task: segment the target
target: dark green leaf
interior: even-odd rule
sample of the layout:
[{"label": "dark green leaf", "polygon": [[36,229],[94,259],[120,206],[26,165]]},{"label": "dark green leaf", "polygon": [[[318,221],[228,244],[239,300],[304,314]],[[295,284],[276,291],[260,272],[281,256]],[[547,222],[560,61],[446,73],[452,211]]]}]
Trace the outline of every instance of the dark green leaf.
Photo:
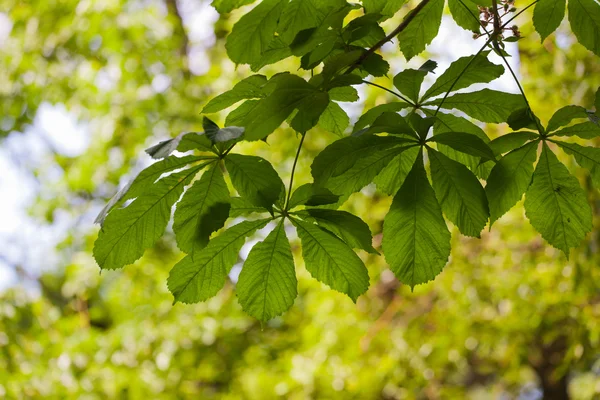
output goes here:
[{"label": "dark green leaf", "polygon": [[358,120],[353,129],[353,133],[355,133],[366,127],[370,125],[382,114],[386,112],[398,112],[411,106],[407,103],[401,102],[392,102],[379,105],[371,108],[364,113]]},{"label": "dark green leaf", "polygon": [[578,246],[592,228],[592,213],[585,194],[577,179],[571,175],[566,167],[561,163],[550,149],[544,144],[541,156],[533,176],[533,181],[526,194],[525,206],[526,214],[534,228],[552,245],[563,251],[568,258],[570,248]]},{"label": "dark green leaf", "polygon": [[[433,129],[434,136],[448,132],[466,132],[477,136],[486,144],[490,142],[484,131],[478,126],[463,117],[459,117],[451,114],[438,113],[436,116],[436,122]],[[472,156],[455,150],[453,148],[438,143],[438,150],[450,158],[465,165],[479,177],[486,180],[493,165],[492,161],[481,164],[481,158]]]},{"label": "dark green leaf", "polygon": [[298,220],[293,218],[292,220],[302,244],[302,253],[306,268],[314,278],[336,290],[346,294],[355,302],[360,295],[367,291],[369,284],[368,272],[362,261],[350,247],[333,234],[313,224]]},{"label": "dark green leaf", "polygon": [[335,102],[331,101],[320,117],[319,120],[319,124],[322,128],[339,136],[343,136],[344,133],[350,122],[349,118],[345,111]]},{"label": "dark green leaf", "polygon": [[213,152],[211,140],[202,133],[191,132],[187,132],[179,135],[175,138],[163,141],[145,150],[146,153],[155,159],[160,159],[165,158],[172,154],[175,151],[179,151],[184,152],[195,149],[205,152]]},{"label": "dark green leaf", "polygon": [[542,42],[552,33],[558,28],[565,15],[566,0],[539,0],[535,6],[533,17],[533,21],[536,31],[540,34]]},{"label": "dark green leaf", "polygon": [[108,213],[116,206],[121,204],[125,201],[139,196],[145,192],[151,190],[154,183],[157,180],[165,173],[184,167],[189,164],[200,161],[207,160],[207,157],[187,156],[179,158],[174,156],[170,156],[151,165],[142,171],[132,180],[115,194],[97,216],[94,222],[102,224]]},{"label": "dark green leaf", "polygon": [[553,133],[553,135],[560,136],[577,136],[586,139],[592,139],[600,136],[600,126],[593,122],[587,122],[578,124],[568,127],[564,128]]},{"label": "dark green leaf", "polygon": [[594,0],[569,0],[568,5],[568,15],[571,28],[578,40],[578,42],[600,57],[600,5]]},{"label": "dark green leaf", "polygon": [[458,25],[465,29],[470,31],[479,32],[480,28],[479,16],[480,12],[477,5],[469,0],[448,0],[448,5],[453,18]]},{"label": "dark green leaf", "polygon": [[345,211],[321,209],[307,209],[306,213],[320,226],[335,234],[351,247],[357,249],[362,249],[370,253],[378,253],[373,247],[371,231],[366,223],[358,217]]},{"label": "dark green leaf", "polygon": [[334,194],[326,188],[318,187],[311,183],[298,187],[293,193],[290,200],[289,210],[301,205],[314,206],[333,204],[338,201],[340,196]]},{"label": "dark green leaf", "polygon": [[600,189],[600,149],[593,147],[586,147],[571,143],[560,142],[556,142],[566,153],[573,155],[580,166],[589,170],[595,187]]},{"label": "dark green leaf", "polygon": [[[447,109],[457,109],[482,122],[499,123],[505,122],[512,113],[516,110],[526,106],[521,95],[500,92],[488,89],[484,89],[480,91],[469,93],[460,93],[449,96],[443,104],[443,107]],[[427,103],[427,105],[438,105],[442,102],[440,98]]]},{"label": "dark green leaf", "polygon": [[533,132],[524,131],[519,132],[513,132],[499,137],[490,142],[489,146],[492,150],[496,156],[503,154],[518,148],[524,145],[528,141],[536,139],[539,136]]},{"label": "dark green leaf", "polygon": [[245,262],[236,286],[237,295],[242,308],[250,315],[262,321],[267,321],[285,312],[292,306],[297,294],[297,283],[294,263],[290,246],[282,220],[273,231],[269,234],[265,240],[256,244],[250,252]]},{"label": "dark green leaf", "polygon": [[360,65],[360,69],[367,72],[372,75],[377,77],[383,76],[387,74],[390,68],[389,63],[384,60],[382,56],[376,53],[372,53],[366,57]]},{"label": "dark green leaf", "polygon": [[245,5],[253,3],[256,0],[213,0],[211,4],[220,14],[224,14],[229,13],[234,10]]},{"label": "dark green leaf", "polygon": [[495,160],[495,155],[491,148],[481,139],[477,136],[469,133],[461,132],[448,132],[434,135],[429,141],[439,143],[450,147],[457,151],[475,156],[480,158],[483,160]]},{"label": "dark green leaf", "polygon": [[413,129],[401,115],[393,112],[384,112],[373,122],[367,132],[371,134],[380,133],[388,133],[407,137],[412,137],[418,140],[419,138]]},{"label": "dark green leaf", "polygon": [[230,200],[230,204],[231,206],[229,216],[231,218],[236,218],[242,216],[246,216],[250,215],[254,213],[266,213],[269,211],[265,208],[256,206],[246,199],[239,197],[231,197]]},{"label": "dark green leaf", "polygon": [[263,88],[267,83],[267,78],[262,75],[253,75],[239,82],[230,90],[214,98],[203,108],[202,113],[214,113],[229,107],[242,100],[247,99],[252,99],[264,97],[265,94]]},{"label": "dark green leaf", "polygon": [[199,170],[206,165],[200,165],[167,176],[155,183],[152,188],[137,198],[128,207],[113,210],[106,218],[95,243],[93,251],[94,257],[102,269],[117,269],[134,262],[142,256],[145,250],[153,245],[162,235],[170,218],[172,206],[179,198],[185,187]]},{"label": "dark green leaf", "polygon": [[588,119],[588,114],[585,108],[578,106],[570,105],[562,108],[555,113],[550,120],[547,127],[547,131],[551,132],[559,128],[559,127],[568,125],[572,120],[577,119]]},{"label": "dark green leaf", "polygon": [[264,159],[259,157],[235,154],[229,154],[225,159],[225,164],[230,175],[234,187],[240,195],[256,206],[263,207],[272,212],[273,206],[279,198],[281,193],[285,191],[284,185],[279,176],[270,163]]},{"label": "dark green leaf", "polygon": [[432,97],[444,94],[452,88],[453,91],[469,87],[474,84],[479,83],[487,83],[499,77],[503,74],[504,70],[502,66],[491,63],[487,58],[488,51],[476,56],[471,56],[463,57],[452,63],[449,67],[424,94],[423,99],[428,99]]},{"label": "dark green leaf", "polygon": [[405,69],[405,70],[396,75],[393,80],[394,86],[402,93],[415,102],[418,102],[421,86],[426,75],[427,75],[427,71],[416,70],[412,69]]},{"label": "dark green leaf", "polygon": [[247,237],[251,235],[257,230],[266,226],[270,219],[264,219],[253,221],[245,221],[230,228],[211,240],[208,245],[192,258],[189,254],[174,266],[169,275],[167,285],[174,298],[175,302],[180,302],[189,304],[204,301],[216,295],[224,285],[229,271],[238,259],[240,249],[244,244]]},{"label": "dark green leaf", "polygon": [[383,229],[383,248],[385,256],[390,268],[401,281],[411,287],[434,279],[442,270],[448,260],[450,253],[450,242],[451,236],[444,219],[434,191],[429,182],[424,168],[422,155],[419,155],[412,169],[394,199],[389,212],[385,218]]},{"label": "dark green leaf", "polygon": [[249,115],[253,113],[256,108],[260,103],[260,100],[247,100],[236,108],[236,109],[230,112],[226,118],[225,123],[226,126],[241,126],[249,116]]},{"label": "dark green leaf", "polygon": [[359,96],[357,90],[351,86],[341,86],[339,87],[333,87],[328,91],[330,99],[332,100],[344,102],[354,102],[359,100]]},{"label": "dark green leaf", "polygon": [[463,165],[430,148],[428,152],[430,160],[433,185],[439,202],[448,219],[454,223],[465,236],[479,237],[488,220],[489,212],[485,191],[476,177]]},{"label": "dark green leaf", "polygon": [[399,190],[412,167],[418,154],[422,150],[418,147],[413,147],[408,149],[397,156],[374,178],[374,182],[378,189],[384,193],[390,195],[394,195]]},{"label": "dark green leaf", "polygon": [[373,14],[379,14],[383,17],[380,19],[387,19],[393,16],[408,0],[362,0],[366,13]]},{"label": "dark green leaf", "polygon": [[226,45],[227,53],[230,59],[237,64],[255,64],[259,63],[264,53],[268,50],[274,37],[285,2],[281,0],[263,0],[254,8],[240,19],[234,26],[230,35],[228,36]]},{"label": "dark green leaf", "polygon": [[514,130],[518,130],[523,128],[527,128],[535,130],[538,130],[538,126],[539,120],[531,111],[528,106],[526,107],[515,111],[508,117],[507,124]]},{"label": "dark green leaf", "polygon": [[324,187],[339,195],[349,194],[359,190],[371,182],[376,175],[394,158],[407,148],[399,146],[405,145],[405,140],[393,137],[380,137],[372,135],[357,137],[348,137],[335,142],[320,153],[315,159],[312,166],[312,174],[316,185]]},{"label": "dark green leaf", "polygon": [[276,84],[275,90],[267,97],[261,100],[251,112],[249,112],[241,125],[246,128],[245,136],[247,140],[258,140],[264,138],[281,125],[292,112],[294,109],[299,108],[305,112],[301,122],[316,123],[322,110],[315,112],[310,111],[311,102],[317,99],[320,105],[324,108],[328,105],[320,100],[328,97],[327,93],[321,92],[316,88],[301,78],[297,76],[286,73],[275,76],[270,80]]},{"label": "dark green leaf", "polygon": [[217,163],[211,168],[206,171],[201,178],[192,185],[177,205],[174,215],[174,223],[173,227],[178,247],[183,251],[193,256],[208,244],[210,235],[223,227],[229,215],[230,209],[230,195],[221,170]]},{"label": "dark green leaf", "polygon": [[537,152],[538,142],[536,141],[512,151],[502,158],[494,167],[487,181],[486,192],[488,199],[490,211],[490,226],[508,211],[520,200],[530,184],[534,169],[533,165],[537,157]]},{"label": "dark green leaf", "polygon": [[408,61],[422,52],[431,41],[437,36],[441,22],[445,0],[431,0],[413,19],[403,31],[399,34],[398,38],[401,50]]}]

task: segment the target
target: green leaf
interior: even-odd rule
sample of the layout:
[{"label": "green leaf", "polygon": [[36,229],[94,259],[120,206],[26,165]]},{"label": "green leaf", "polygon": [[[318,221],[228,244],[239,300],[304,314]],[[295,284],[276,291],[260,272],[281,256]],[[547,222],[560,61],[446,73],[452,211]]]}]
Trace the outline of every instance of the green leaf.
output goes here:
[{"label": "green leaf", "polygon": [[399,147],[405,145],[406,141],[400,138],[390,137],[382,137],[371,135],[366,135],[359,137],[349,137],[336,141],[321,152],[315,159],[312,166],[312,174],[316,185],[324,187],[339,195],[350,194],[359,190],[371,182],[380,171],[394,158],[408,147]]},{"label": "green leaf", "polygon": [[245,5],[252,3],[257,0],[213,0],[211,4],[220,14],[224,14],[229,13],[235,9],[239,8]]},{"label": "green leaf", "polygon": [[538,140],[527,144],[505,155],[493,168],[487,181],[486,190],[490,211],[490,226],[508,211],[520,200],[530,184],[534,169],[533,165],[537,157]]},{"label": "green leaf", "polygon": [[557,131],[552,134],[554,136],[577,136],[586,139],[593,139],[600,136],[600,126],[593,122],[586,122],[567,127]]},{"label": "green leaf", "polygon": [[438,63],[432,60],[428,60],[420,66],[418,70],[420,71],[433,72],[437,69],[438,65]]},{"label": "green leaf", "polygon": [[245,15],[235,24],[230,34],[227,38],[226,46],[227,54],[232,61],[237,64],[255,64],[259,63],[264,53],[268,50],[274,37],[285,2],[281,0],[263,0],[258,5]]},{"label": "green leaf", "polygon": [[448,219],[454,223],[465,236],[479,237],[488,220],[489,212],[485,191],[476,177],[463,165],[432,149],[428,149],[431,166],[431,171],[433,186],[439,202]]},{"label": "green leaf", "polygon": [[250,252],[244,264],[236,286],[236,292],[240,303],[245,312],[262,321],[267,321],[285,312],[292,306],[297,295],[297,282],[293,258],[289,242],[286,233],[282,219],[275,229],[269,234],[265,240],[256,244]]},{"label": "green leaf", "polygon": [[151,165],[142,171],[132,180],[115,194],[97,216],[94,223],[98,223],[103,224],[104,220],[110,211],[116,206],[121,204],[125,201],[139,196],[147,191],[152,189],[152,185],[165,173],[184,167],[189,164],[200,161],[207,160],[209,157],[189,156],[180,157],[170,156]]},{"label": "green leaf", "polygon": [[417,135],[420,139],[424,139],[428,137],[429,133],[436,121],[434,117],[423,117],[415,112],[411,112],[408,116],[408,121],[414,130],[416,131]]},{"label": "green leaf", "polygon": [[213,144],[221,144],[227,142],[235,141],[235,142],[239,141],[245,130],[245,129],[241,127],[231,126],[223,128],[219,128],[219,126],[208,118],[204,117],[203,122],[203,127],[204,127],[206,136],[210,139]]},{"label": "green leaf", "polygon": [[477,5],[469,0],[448,0],[448,7],[456,23],[461,27],[467,30],[475,32],[480,32],[480,27],[479,16],[480,12]]},{"label": "green leaf", "polygon": [[[434,137],[447,132],[464,132],[472,134],[478,137],[486,144],[490,142],[484,131],[478,126],[463,117],[459,117],[451,114],[438,113],[436,116],[436,121],[433,128]],[[481,164],[481,158],[469,155],[458,151],[448,146],[438,143],[438,150],[450,158],[465,165],[479,177],[486,180],[493,165],[492,161]],[[432,110],[430,113],[433,114]]]},{"label": "green leaf", "polygon": [[[538,126],[539,120],[532,112],[529,107],[525,107],[520,109],[513,112],[508,118],[507,122],[511,129],[518,130],[524,128],[538,130]],[[541,122],[539,125],[541,126]]]},{"label": "green leaf", "polygon": [[394,85],[401,93],[405,95],[411,100],[418,102],[419,98],[420,90],[424,79],[427,74],[427,71],[416,70],[412,69],[405,69],[405,70],[396,75],[393,80]]},{"label": "green leaf", "polygon": [[225,159],[225,164],[231,178],[233,186],[241,196],[245,198],[253,204],[260,207],[264,207],[272,213],[273,206],[279,198],[281,193],[285,191],[284,185],[279,176],[270,163],[261,157],[233,154],[229,154]]},{"label": "green leaf", "polygon": [[175,138],[159,142],[159,143],[145,150],[146,153],[155,159],[162,159],[168,157],[175,151],[185,152],[196,149],[205,152],[213,152],[211,140],[202,133],[191,132],[187,132],[179,135]]},{"label": "green leaf", "polygon": [[95,259],[102,269],[117,269],[134,262],[142,256],[146,248],[151,247],[162,235],[170,218],[172,206],[180,197],[184,188],[191,180],[198,171],[206,165],[206,164],[187,169],[167,176],[155,183],[150,191],[146,192],[137,198],[128,207],[113,210],[106,218],[94,246],[93,253]]},{"label": "green leaf", "polygon": [[422,155],[419,155],[411,171],[393,200],[390,210],[384,220],[382,245],[386,259],[391,269],[401,282],[412,287],[432,280],[442,271],[450,255],[450,242],[451,236],[444,219],[434,191],[429,182],[424,168]]},{"label": "green leaf", "polygon": [[319,121],[321,116],[326,110],[330,103],[328,92],[316,91],[314,93],[304,99],[298,106],[298,112],[291,121],[290,125],[296,132],[305,133],[316,125]]},{"label": "green leaf", "polygon": [[349,246],[333,234],[313,224],[292,218],[302,245],[302,253],[306,268],[314,278],[335,290],[346,294],[355,302],[360,295],[367,291],[369,284],[368,272],[363,262]]},{"label": "green leaf", "polygon": [[[324,2],[314,2],[328,9],[323,20],[315,22],[315,28],[306,29],[298,33],[290,45],[292,52],[295,56],[308,56],[313,58],[313,54],[309,53],[315,53],[314,58],[315,65],[309,68],[313,68],[321,62],[324,58],[328,56],[337,44],[342,28],[344,20],[347,15],[355,6],[341,0]],[[305,58],[302,61],[304,67]]]},{"label": "green leaf", "polygon": [[371,125],[380,115],[386,112],[398,112],[404,109],[412,107],[408,103],[402,102],[392,102],[379,105],[371,108],[364,113],[358,120],[355,125],[353,129],[353,134],[359,131],[367,126]]},{"label": "green leaf", "polygon": [[386,37],[385,33],[378,23],[378,19],[382,16],[378,14],[366,14],[354,19],[345,26],[342,35],[344,42],[357,46],[366,48],[370,48],[374,46],[383,39]]},{"label": "green leaf", "polygon": [[374,178],[374,182],[377,187],[377,189],[388,195],[394,195],[399,190],[411,169],[417,156],[421,150],[419,147],[413,147],[406,150],[389,162],[389,164]]},{"label": "green leaf", "polygon": [[359,68],[364,71],[376,77],[380,77],[386,75],[391,67],[388,62],[384,60],[382,56],[376,53],[371,53],[366,57],[360,65]]},{"label": "green leaf", "polygon": [[320,117],[319,120],[319,124],[322,128],[339,136],[343,136],[345,131],[348,126],[350,122],[349,118],[345,111],[335,102],[331,101]]},{"label": "green leaf", "polygon": [[500,65],[492,64],[487,58],[488,51],[476,56],[469,56],[460,58],[451,64],[446,70],[424,94],[423,99],[428,99],[432,97],[444,94],[452,88],[452,91],[467,88],[476,83],[488,83],[501,76],[504,72],[504,68]]},{"label": "green leaf", "polygon": [[408,61],[420,53],[425,50],[426,46],[437,36],[441,23],[445,0],[431,0],[413,19],[403,31],[399,34],[398,38],[400,45],[400,49]]},{"label": "green leaf", "polygon": [[244,124],[246,119],[253,113],[256,108],[260,103],[260,100],[247,100],[236,108],[236,109],[230,112],[226,118],[225,123],[226,126],[240,126]]},{"label": "green leaf", "polygon": [[351,247],[355,249],[362,249],[368,252],[378,254],[372,245],[372,235],[368,225],[363,220],[356,216],[345,211],[321,209],[307,209],[304,213],[309,215],[313,221],[310,222],[315,222],[320,226],[335,234]]},{"label": "green leaf", "polygon": [[263,219],[254,221],[245,221],[230,228],[211,240],[208,245],[192,258],[189,254],[174,266],[169,275],[167,285],[174,297],[174,301],[190,304],[206,300],[216,295],[224,285],[229,271],[238,259],[240,249],[244,244],[247,237],[251,235],[257,230],[266,226],[270,219]]},{"label": "green leaf", "polygon": [[461,132],[448,132],[434,135],[429,141],[439,143],[450,147],[460,152],[478,157],[484,160],[495,160],[495,155],[491,148],[481,139],[477,136],[469,133]]},{"label": "green leaf", "polygon": [[267,83],[267,78],[262,75],[253,75],[239,82],[230,90],[214,98],[203,108],[202,113],[214,113],[229,107],[242,100],[260,98],[265,96],[263,88]]},{"label": "green leaf", "polygon": [[558,28],[565,15],[566,0],[539,0],[535,6],[533,17],[534,29],[540,34],[542,42],[552,33]]},{"label": "green leaf", "polygon": [[571,28],[578,40],[578,42],[600,57],[600,5],[594,0],[569,0],[568,5],[568,15]]},{"label": "green leaf", "polygon": [[334,204],[339,200],[340,196],[334,194],[326,188],[318,187],[311,183],[298,187],[293,193],[290,199],[289,210],[301,205],[316,206],[331,204]]},{"label": "green leaf", "polygon": [[408,139],[413,138],[418,141],[419,137],[411,126],[407,122],[405,118],[398,114],[393,112],[384,112],[372,123],[370,127],[365,133],[373,134],[378,133],[388,133],[405,137]]},{"label": "green leaf", "polygon": [[256,206],[246,199],[239,197],[231,197],[230,200],[230,204],[231,206],[229,216],[231,218],[236,218],[242,216],[247,216],[256,213],[265,213],[270,212],[265,208]]},{"label": "green leaf", "polygon": [[559,127],[568,125],[574,119],[588,119],[588,114],[586,109],[582,107],[573,105],[569,105],[562,108],[555,113],[551,118],[548,124],[547,129],[548,132],[551,132],[559,128]]},{"label": "green leaf", "polygon": [[271,133],[283,123],[295,108],[299,108],[305,111],[305,118],[316,124],[318,117],[328,103],[323,104],[323,108],[318,112],[310,112],[311,103],[316,99],[321,104],[325,97],[328,97],[327,93],[320,91],[300,77],[287,73],[274,76],[271,80],[276,86],[273,92],[267,97],[261,100],[246,117],[241,125],[246,128],[245,136],[247,140],[257,140],[262,139]]},{"label": "green leaf", "polygon": [[539,136],[533,132],[524,131],[519,132],[513,132],[499,137],[493,140],[489,144],[489,146],[492,150],[496,156],[503,154],[518,148],[524,145],[528,141],[536,139]]},{"label": "green leaf", "polygon": [[571,175],[566,167],[561,163],[550,149],[544,143],[541,156],[533,176],[533,181],[526,194],[525,207],[526,215],[535,229],[540,232],[543,238],[553,246],[563,251],[568,258],[570,248],[578,246],[592,228],[592,213],[585,194],[577,179]]},{"label": "green leaf", "polygon": [[329,1],[313,0],[292,0],[290,1],[285,1],[285,7],[282,14],[277,33],[286,44],[291,44],[299,33],[308,29],[319,27],[331,8],[338,8],[344,5],[344,2],[340,0]]},{"label": "green leaf", "polygon": [[199,180],[194,183],[177,205],[174,215],[174,222],[173,229],[179,249],[193,256],[208,244],[210,235],[223,227],[229,216],[230,208],[230,195],[221,170],[217,163],[211,168],[206,171]]},{"label": "green leaf", "polygon": [[330,99],[332,100],[344,102],[354,102],[359,100],[359,96],[357,90],[351,86],[342,86],[340,87],[333,87],[328,91]]},{"label": "green leaf", "polygon": [[586,147],[571,143],[560,142],[556,142],[565,152],[575,157],[576,161],[580,166],[589,170],[595,187],[600,189],[600,149],[593,147]]},{"label": "green leaf", "polygon": [[[500,123],[505,122],[512,113],[516,110],[526,106],[521,95],[500,92],[488,89],[484,89],[480,91],[468,93],[460,93],[449,96],[443,104],[443,107],[447,109],[457,109],[478,120],[483,122],[494,123]],[[425,104],[427,105],[439,105],[442,100],[437,99]]]},{"label": "green leaf", "polygon": [[372,14],[379,14],[382,16],[381,20],[391,18],[408,0],[363,0],[362,2],[365,9],[365,13]]}]

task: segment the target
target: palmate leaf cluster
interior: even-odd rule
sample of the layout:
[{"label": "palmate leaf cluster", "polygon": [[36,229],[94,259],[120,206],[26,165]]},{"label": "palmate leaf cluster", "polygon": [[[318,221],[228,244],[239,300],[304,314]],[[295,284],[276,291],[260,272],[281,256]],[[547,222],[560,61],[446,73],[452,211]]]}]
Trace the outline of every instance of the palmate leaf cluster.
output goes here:
[{"label": "palmate leaf cluster", "polygon": [[[102,269],[117,269],[134,262],[162,236],[173,214],[173,230],[178,246],[187,255],[172,268],[167,284],[176,302],[191,303],[207,300],[222,289],[246,239],[268,227],[266,237],[252,248],[243,264],[235,290],[245,312],[266,321],[290,309],[297,294],[296,272],[288,235],[293,226],[299,238],[306,268],[314,278],[355,300],[369,288],[369,272],[355,250],[377,254],[368,225],[356,216],[338,209],[350,195],[372,183],[383,193],[394,197],[383,225],[382,255],[400,281],[412,287],[433,280],[447,264],[452,246],[448,220],[465,236],[477,237],[525,196],[525,214],[544,239],[567,255],[592,230],[592,214],[583,189],[554,153],[559,150],[573,156],[579,165],[589,171],[594,185],[600,185],[600,150],[571,142],[571,136],[589,140],[600,136],[600,90],[593,109],[569,105],[557,111],[545,127],[534,114],[524,94],[512,94],[486,88],[472,91],[472,85],[489,83],[505,74],[506,66],[489,61],[492,51],[507,61],[502,42],[511,39],[497,34],[509,24],[512,3],[483,0],[448,0],[449,9],[458,26],[482,34],[483,30],[490,38],[477,54],[457,59],[426,88],[425,76],[436,72],[437,63],[429,61],[418,69],[405,69],[390,80],[391,90],[400,100],[370,107],[349,130],[350,119],[339,103],[358,101],[357,85],[372,84],[367,78],[387,75],[390,66],[376,50],[395,37],[406,60],[422,52],[437,35],[446,1],[424,0],[406,14],[398,30],[387,36],[380,24],[405,9],[406,1],[363,0],[362,5],[339,0],[262,0],[241,17],[226,40],[228,58],[238,64],[248,64],[254,72],[289,57],[298,57],[301,68],[311,74],[280,72],[270,77],[253,74],[208,102],[202,112],[207,115],[230,109],[223,128],[204,117],[204,132],[187,132],[146,150],[156,161],[114,196],[96,220],[102,225],[93,253]],[[315,158],[310,168],[314,182],[294,188],[291,181],[287,188],[272,165],[264,158],[233,153],[238,141],[265,140],[285,122],[300,137],[299,153],[305,136],[316,126],[341,136]],[[600,56],[600,4],[594,0],[568,0],[569,20],[580,43]],[[534,9],[534,24],[543,40],[556,29],[565,15],[566,1],[539,0]],[[496,4],[505,15],[490,32],[479,24],[479,11],[493,10]],[[507,123],[514,131],[490,141],[479,123]],[[254,1],[214,0],[217,10],[224,14]]]}]

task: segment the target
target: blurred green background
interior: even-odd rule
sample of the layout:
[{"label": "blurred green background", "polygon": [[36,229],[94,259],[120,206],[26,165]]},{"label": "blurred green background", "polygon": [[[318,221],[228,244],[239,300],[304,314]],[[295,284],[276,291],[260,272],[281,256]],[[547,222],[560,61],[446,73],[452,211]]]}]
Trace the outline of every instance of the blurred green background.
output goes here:
[{"label": "blurred green background", "polygon": [[[292,242],[299,276],[299,296],[290,312],[263,325],[243,313],[234,295],[235,275],[218,296],[201,305],[173,305],[165,283],[170,268],[181,256],[170,232],[140,261],[120,271],[100,272],[90,253],[99,227],[91,224],[97,212],[125,181],[151,162],[142,149],[186,130],[201,130],[201,107],[210,99],[251,73],[246,66],[236,66],[227,59],[224,48],[226,34],[245,9],[220,17],[205,0],[0,0],[0,293],[0,399],[51,398],[350,399],[530,399],[547,398],[600,399],[600,230],[600,197],[583,170],[563,154],[563,159],[586,187],[596,216],[596,228],[569,260],[542,240],[527,222],[520,204],[478,239],[464,238],[453,229],[453,254],[444,272],[433,282],[410,291],[393,277],[382,257],[360,253],[369,268],[372,288],[355,303],[312,279],[302,265],[297,241]],[[508,46],[534,109],[545,123],[555,110],[569,103],[591,108],[600,80],[600,60],[575,42],[566,24],[542,45],[526,13],[517,21],[526,39]],[[474,53],[480,44],[446,18],[441,33],[426,53],[408,65],[416,68],[428,57],[440,62],[440,70],[457,57]],[[265,143],[244,144],[237,150],[266,157],[287,181],[298,139],[288,127],[282,127]],[[368,221],[379,246],[383,219],[392,200],[368,187],[343,206]],[[310,160],[336,137],[316,129],[310,132],[299,162],[297,185],[310,181]],[[385,92],[362,87],[360,102],[345,107],[355,120],[365,108],[391,100]],[[383,47],[395,73],[408,66],[394,44]],[[289,59],[260,72],[269,75],[282,69],[297,71],[299,62]],[[494,84],[505,91],[517,90],[507,75]],[[491,138],[508,131],[504,125],[485,127]],[[401,19],[403,12],[385,24],[388,31]],[[376,82],[391,88],[391,78],[379,78]],[[223,123],[225,114],[210,116]]]}]

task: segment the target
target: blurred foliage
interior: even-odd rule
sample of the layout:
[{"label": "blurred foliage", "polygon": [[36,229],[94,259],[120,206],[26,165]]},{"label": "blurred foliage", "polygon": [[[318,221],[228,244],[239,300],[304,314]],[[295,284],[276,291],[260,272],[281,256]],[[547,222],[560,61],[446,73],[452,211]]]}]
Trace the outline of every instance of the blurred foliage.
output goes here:
[{"label": "blurred foliage", "polygon": [[[86,226],[87,235],[72,234],[60,248],[66,266],[0,293],[0,398],[221,398],[225,399],[318,398],[362,399],[539,398],[542,387],[559,394],[566,388],[573,399],[592,399],[600,397],[600,342],[599,197],[582,170],[577,170],[594,206],[595,229],[588,241],[572,254],[570,260],[543,242],[526,220],[519,205],[477,240],[460,237],[454,228],[452,261],[436,281],[415,290],[400,285],[387,268],[382,257],[361,253],[371,276],[371,289],[354,304],[344,296],[322,286],[299,267],[299,295],[291,311],[263,326],[243,313],[229,284],[217,297],[203,304],[173,306],[164,281],[170,268],[180,257],[169,234],[138,263],[121,271],[99,273],[90,251],[96,232]],[[45,165],[56,165],[65,172],[60,182],[40,188],[44,193],[32,211],[41,218],[64,210],[74,217],[93,212],[116,190],[120,177],[147,162],[139,157],[142,147],[183,131],[200,128],[199,109],[215,94],[248,74],[225,59],[223,38],[232,26],[228,16],[215,22],[216,43],[204,53],[189,51],[196,45],[169,2],[116,0],[102,1],[3,1],[0,5],[12,23],[12,31],[0,49],[0,111],[3,134],[17,135],[27,129],[41,103],[62,104],[90,129],[91,142],[84,156],[71,158],[54,151]],[[543,121],[564,104],[592,105],[594,89],[600,85],[600,65],[591,53],[573,42],[567,26],[541,45],[531,26],[521,27],[527,38],[519,42],[526,91]],[[296,141],[289,140],[290,131],[282,128],[269,141],[242,145],[243,150],[268,158],[281,172],[289,174]],[[380,242],[381,222],[392,200],[369,189],[352,196],[344,207],[365,219]],[[311,134],[299,162],[305,166],[334,136]],[[364,94],[366,107],[389,100],[385,93],[368,88]],[[208,70],[196,76],[187,55],[206,58]],[[180,1],[191,9],[209,12],[200,0]],[[156,90],[157,75],[170,79],[167,90]],[[307,167],[298,173],[298,185],[310,179]],[[232,22],[244,13],[244,8],[230,16]],[[488,129],[493,137],[503,126]],[[574,167],[574,161],[564,155],[563,160]],[[293,254],[300,260],[296,240]]]}]

